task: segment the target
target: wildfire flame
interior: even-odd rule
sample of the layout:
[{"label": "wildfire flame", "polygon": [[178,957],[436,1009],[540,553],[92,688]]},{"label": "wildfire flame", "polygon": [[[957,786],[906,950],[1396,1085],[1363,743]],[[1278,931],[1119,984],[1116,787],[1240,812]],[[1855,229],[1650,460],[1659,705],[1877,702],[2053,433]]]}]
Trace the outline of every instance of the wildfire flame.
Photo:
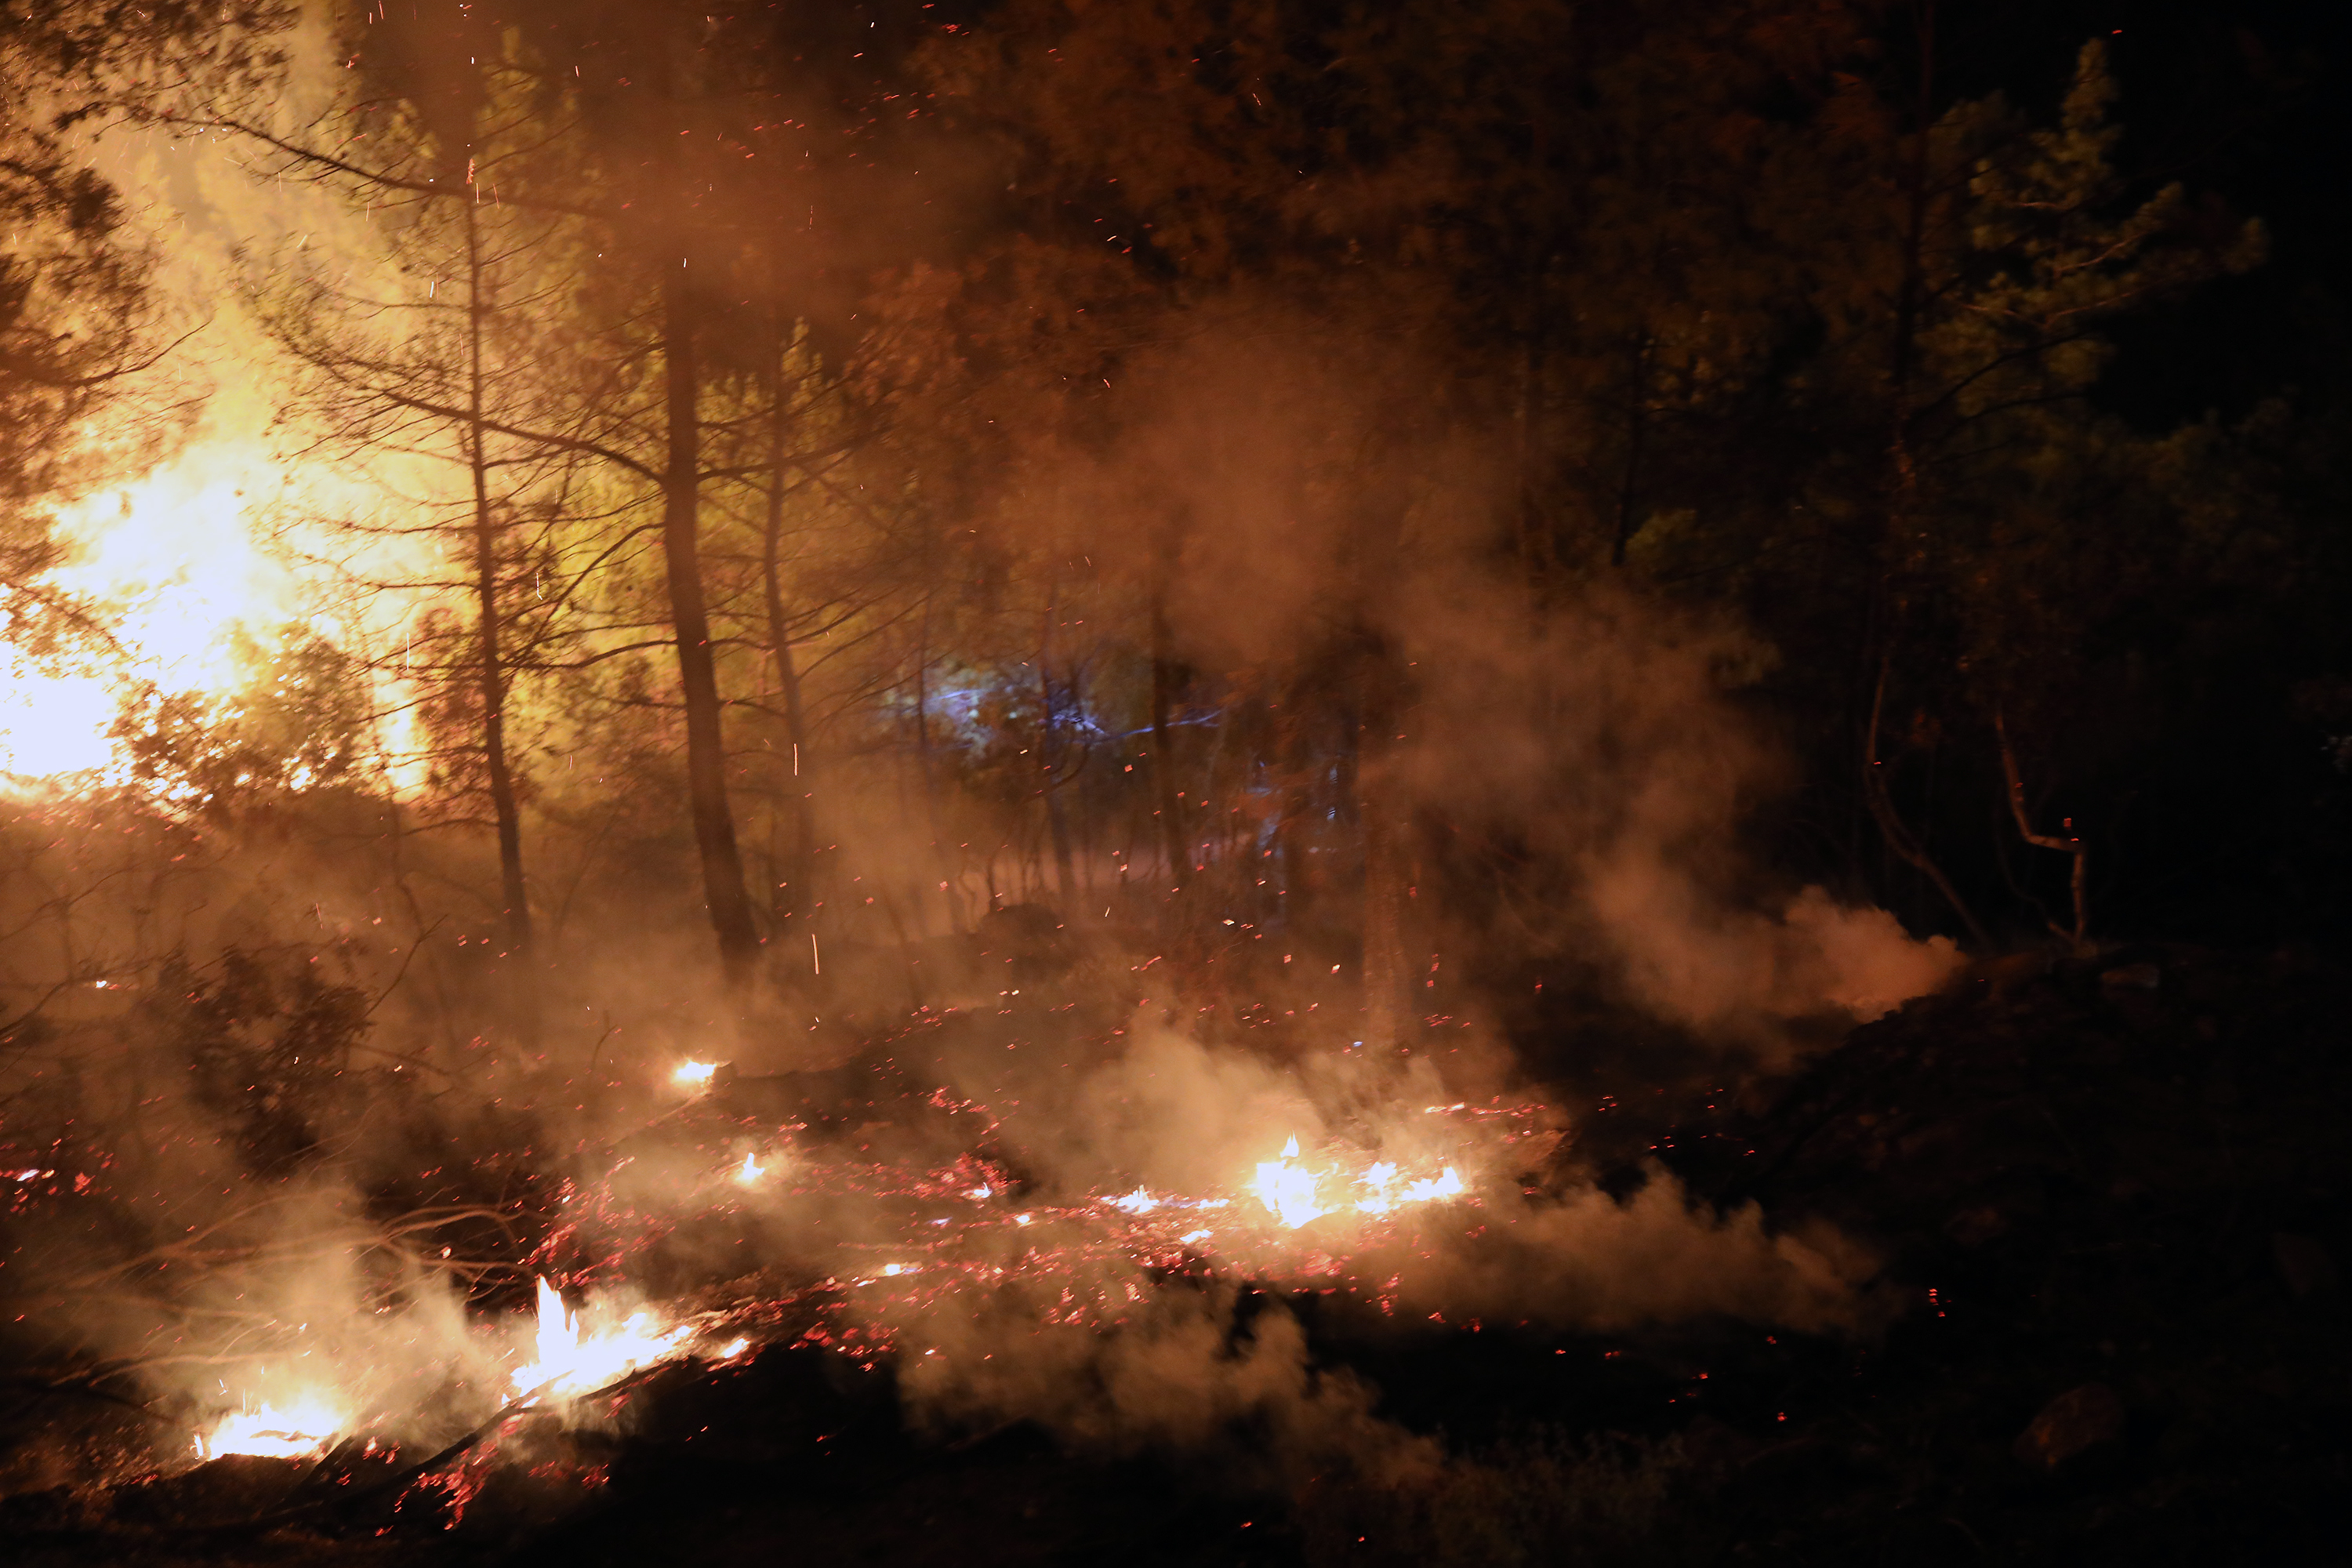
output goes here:
[{"label": "wildfire flame", "polygon": [[583,1337],[576,1315],[566,1308],[559,1292],[542,1277],[537,1282],[536,1361],[516,1372],[512,1385],[518,1397],[541,1391],[562,1397],[589,1394],[640,1368],[673,1356],[689,1331],[680,1328],[656,1332],[653,1314],[640,1310],[615,1329]]},{"label": "wildfire flame", "polygon": [[1295,1134],[1286,1142],[1281,1159],[1258,1163],[1255,1190],[1262,1203],[1287,1227],[1295,1229],[1329,1211],[1318,1202],[1315,1173],[1293,1163],[1300,1152]]},{"label": "wildfire flame", "polygon": [[1439,1177],[1418,1180],[1408,1184],[1401,1201],[1411,1203],[1423,1202],[1461,1194],[1465,1190],[1465,1185],[1454,1167],[1445,1167]]},{"label": "wildfire flame", "polygon": [[[1258,1163],[1255,1190],[1261,1203],[1287,1228],[1297,1229],[1317,1218],[1338,1211],[1339,1205],[1325,1205],[1318,1194],[1318,1173],[1295,1162],[1300,1153],[1296,1135],[1287,1141],[1281,1158]],[[1455,1166],[1444,1166],[1437,1175],[1415,1178],[1399,1185],[1399,1168],[1392,1162],[1377,1162],[1369,1166],[1355,1183],[1368,1191],[1354,1205],[1358,1212],[1375,1215],[1390,1214],[1398,1206],[1462,1195],[1467,1189]]]},{"label": "wildfire flame", "polygon": [[269,1404],[227,1415],[194,1439],[198,1454],[207,1461],[231,1454],[297,1458],[323,1453],[348,1419],[320,1394],[303,1394],[282,1407]]},{"label": "wildfire flame", "polygon": [[1145,1187],[1139,1185],[1133,1192],[1108,1200],[1112,1206],[1130,1214],[1139,1215],[1148,1213],[1160,1206],[1159,1202]]},{"label": "wildfire flame", "polygon": [[753,1152],[747,1152],[740,1165],[735,1174],[735,1180],[740,1184],[747,1186],[754,1184],[765,1173],[765,1168],[759,1164]]},{"label": "wildfire flame", "polygon": [[123,690],[134,681],[152,681],[164,690],[227,699],[253,677],[239,649],[240,631],[265,647],[276,628],[304,618],[301,589],[289,565],[257,539],[254,512],[292,484],[282,465],[255,446],[231,442],[200,448],[140,479],[58,510],[56,529],[69,559],[42,576],[43,588],[110,605],[109,654],[97,664],[58,673],[31,667],[20,657],[0,649],[0,772],[28,779],[103,773],[119,762],[111,728]]},{"label": "wildfire flame", "polygon": [[709,1088],[716,1071],[717,1064],[709,1062],[688,1061],[677,1068],[673,1074],[673,1080],[679,1086],[693,1091]]}]

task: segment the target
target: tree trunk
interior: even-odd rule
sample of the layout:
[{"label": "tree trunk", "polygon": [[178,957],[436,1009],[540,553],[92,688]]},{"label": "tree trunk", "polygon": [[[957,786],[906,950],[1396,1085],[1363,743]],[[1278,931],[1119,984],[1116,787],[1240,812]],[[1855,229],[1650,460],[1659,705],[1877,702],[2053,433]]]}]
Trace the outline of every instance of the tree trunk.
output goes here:
[{"label": "tree trunk", "polygon": [[1402,1044],[1405,963],[1402,929],[1403,893],[1403,827],[1376,794],[1360,799],[1364,852],[1362,986],[1365,1047],[1371,1051],[1388,1051]]},{"label": "tree trunk", "polygon": [[801,681],[792,647],[781,578],[781,537],[783,521],[787,440],[784,330],[779,322],[772,383],[770,437],[771,471],[763,541],[762,581],[765,616],[783,705],[788,743],[792,750],[792,776],[788,790],[791,822],[789,855],[771,902],[779,934],[786,932],[793,917],[814,907],[812,898],[814,850],[814,755],[807,729]]},{"label": "tree trunk", "polygon": [[699,571],[698,539],[698,373],[694,347],[694,312],[684,267],[664,268],[662,300],[667,407],[667,463],[664,479],[663,551],[687,728],[689,809],[709,909],[727,983],[738,992],[749,986],[759,947],[727,791],[720,702]]},{"label": "tree trunk", "polygon": [[[2053,934],[2067,939],[2078,955],[2088,949],[2087,884],[2087,845],[2078,837],[2063,837],[2037,833],[2032,826],[2025,800],[2025,789],[2005,724],[2005,715],[1997,708],[1994,721],[2011,808],[2020,835],[2028,844],[2069,855],[2072,858],[2070,888],[2074,924],[2071,932],[2050,921]],[[2069,816],[2063,825],[2071,830],[2073,819]]]},{"label": "tree trunk", "polygon": [[530,952],[532,932],[521,851],[519,805],[504,731],[507,683],[501,644],[501,616],[498,590],[499,531],[488,499],[482,355],[485,310],[478,205],[469,200],[463,210],[467,270],[468,386],[467,449],[473,503],[472,546],[478,618],[478,687],[482,709],[482,745],[493,807],[499,859],[502,910],[508,947],[519,982],[513,997],[523,1038],[537,1039],[536,977]]},{"label": "tree trunk", "polygon": [[1641,472],[1644,454],[1649,397],[1649,361],[1653,342],[1646,332],[1638,341],[1632,359],[1629,375],[1630,394],[1626,447],[1620,481],[1611,558],[1612,566],[1622,568],[1625,563],[1630,542],[1637,528]]},{"label": "tree trunk", "polygon": [[1050,595],[1045,612],[1038,658],[1039,690],[1041,703],[1040,761],[1050,842],[1055,860],[1056,895],[1064,918],[1074,918],[1076,891],[1070,833],[1061,791],[1064,781],[1059,765],[1057,705],[1050,670],[1056,605]]},{"label": "tree trunk", "polygon": [[1191,862],[1186,828],[1180,819],[1169,716],[1175,681],[1169,648],[1169,630],[1165,610],[1165,591],[1163,585],[1156,587],[1150,610],[1151,663],[1150,728],[1152,739],[1152,775],[1162,845],[1175,891],[1181,892],[1190,880]]},{"label": "tree trunk", "polygon": [[1959,918],[1980,953],[1990,949],[1990,937],[1963,898],[1923,845],[1907,830],[1895,808],[1886,781],[1886,770],[1877,753],[1889,662],[1882,660],[1867,723],[1862,758],[1864,795],[1887,847],[1930,880]]},{"label": "tree trunk", "polygon": [[1927,302],[1926,254],[1931,184],[1936,17],[1933,0],[1923,0],[1916,15],[1919,32],[1914,149],[1904,175],[1906,209],[1897,296],[1887,367],[1887,440],[1883,514],[1878,537],[1864,545],[1873,559],[1858,670],[1866,678],[1875,668],[1861,764],[1860,792],[1887,848],[1921,872],[1948,902],[1981,946],[1986,934],[1948,879],[1927,854],[1923,838],[1909,832],[1894,803],[1877,752],[1881,718],[1889,667],[1899,645],[1906,609],[1904,579],[1916,552],[1915,517],[1919,508],[1917,464],[1909,398],[1921,323]]},{"label": "tree trunk", "polygon": [[930,659],[929,642],[930,605],[927,598],[920,626],[916,660],[916,710],[918,749],[925,797],[926,817],[938,869],[941,872],[940,887],[951,931],[961,934],[968,926],[961,893],[961,868],[951,863],[941,830],[935,759],[929,724],[928,671]]}]

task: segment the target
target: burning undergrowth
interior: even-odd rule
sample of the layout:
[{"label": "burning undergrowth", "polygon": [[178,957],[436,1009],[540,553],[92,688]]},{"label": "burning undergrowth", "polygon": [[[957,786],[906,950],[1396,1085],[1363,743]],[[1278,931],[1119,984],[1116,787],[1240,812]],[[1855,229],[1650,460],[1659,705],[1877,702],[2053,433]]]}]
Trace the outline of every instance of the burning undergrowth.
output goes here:
[{"label": "burning undergrowth", "polygon": [[[404,1077],[344,1061],[341,1093],[302,1102],[295,1057],[333,1047],[323,1020],[364,1021],[339,1000],[295,988],[276,1004],[199,984],[165,1035],[203,1070],[180,1088],[171,1124],[205,1131],[134,1148],[107,1147],[86,1131],[12,1173],[5,1284],[13,1359],[49,1392],[78,1387],[109,1437],[79,1448],[20,1430],[14,1488],[93,1486],[236,1458],[282,1460],[330,1491],[273,1503],[387,1527],[457,1519],[482,1489],[518,1468],[594,1489],[580,1435],[627,1430],[646,1381],[814,1355],[857,1374],[880,1374],[909,1428],[945,1444],[1013,1425],[1097,1452],[1250,1455],[1278,1476],[1435,1474],[1445,1450],[1384,1412],[1379,1385],[1316,1350],[1308,1321],[1371,1342],[1730,1319],[1816,1333],[1864,1329],[1874,1318],[1864,1252],[1829,1231],[1775,1232],[1750,1208],[1720,1215],[1663,1175],[1619,1198],[1583,1173],[1572,1118],[1530,1093],[1458,1097],[1502,1073],[1454,1027],[1381,1058],[1348,1042],[1214,1046],[1138,1013],[1038,998],[1025,1007],[921,1014],[839,1069],[763,1075],[709,1061],[671,1061],[656,1086],[596,1107],[553,1077],[533,1107],[449,1112],[437,1143]],[[466,1149],[465,1115],[507,1147]],[[222,1100],[232,1057],[251,1082]]]}]

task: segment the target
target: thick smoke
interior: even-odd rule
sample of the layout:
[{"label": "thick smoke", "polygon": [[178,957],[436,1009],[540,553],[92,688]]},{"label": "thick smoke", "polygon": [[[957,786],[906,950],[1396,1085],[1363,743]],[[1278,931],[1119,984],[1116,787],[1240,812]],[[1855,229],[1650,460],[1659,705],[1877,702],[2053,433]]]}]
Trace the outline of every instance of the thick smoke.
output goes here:
[{"label": "thick smoke", "polygon": [[1213,1453],[1242,1445],[1275,1461],[1292,1482],[1340,1463],[1380,1481],[1402,1481],[1433,1470],[1443,1458],[1440,1446],[1375,1415],[1378,1392],[1344,1368],[1317,1368],[1298,1321],[1279,1306],[1263,1304],[1244,1320],[1231,1288],[1215,1286],[1141,1296],[1130,1314],[1105,1332],[1040,1325],[1050,1303],[1016,1289],[992,1297],[969,1316],[937,1311],[913,1328],[900,1384],[918,1420],[952,1431],[1030,1419],[1088,1447],[1129,1452],[1154,1447]]},{"label": "thick smoke", "polygon": [[[301,943],[340,954],[373,1010],[364,1052],[324,1088],[310,1165],[267,1176],[231,1155],[245,1129],[177,1087],[150,1100],[142,1079],[185,1068],[172,1040],[126,1036],[121,1065],[77,1058],[95,1026],[26,1060],[173,1121],[175,1148],[143,1173],[113,1235],[19,1237],[10,1273],[38,1276],[26,1318],[74,1355],[140,1363],[154,1390],[186,1408],[292,1389],[321,1367],[353,1410],[432,1430],[498,1396],[503,1364],[448,1269],[370,1214],[377,1178],[418,1163],[414,1131],[370,1111],[394,1070],[430,1079],[425,1120],[458,1137],[485,1101],[512,1113],[499,1136],[628,1167],[611,1187],[653,1215],[711,1201],[703,1157],[638,1152],[630,1140],[670,1108],[653,1089],[686,1057],[782,1069],[851,1062],[868,1026],[951,1005],[990,1020],[1000,985],[936,945],[992,900],[973,860],[934,842],[933,810],[971,840],[1034,805],[959,799],[877,742],[878,760],[832,759],[824,837],[841,842],[822,940],[796,933],[747,1009],[711,983],[676,799],[659,797],[665,774],[545,784],[529,835],[547,950],[535,1037],[494,1022],[510,994],[481,849],[416,840],[359,789],[318,803],[313,839],[265,819],[246,826],[143,822],[183,868],[134,896],[111,823],[92,821],[68,878],[100,889],[55,928],[55,970],[76,979],[150,973],[163,956]],[[1001,522],[1012,555],[1064,563],[1100,621],[1134,629],[1154,604],[1205,708],[1225,691],[1317,704],[1345,720],[1357,802],[1417,828],[1416,890],[1460,845],[1506,846],[1524,868],[1513,939],[1534,955],[1599,963],[1634,1004],[1710,1039],[1772,1051],[1817,1014],[1869,1018],[1941,983],[1958,961],[1949,942],[1915,942],[1890,915],[1773,878],[1742,838],[1754,809],[1791,781],[1738,697],[1772,657],[1741,631],[1597,571],[1558,599],[1534,603],[1494,532],[1516,484],[1493,410],[1435,407],[1410,342],[1370,331],[1343,341],[1258,310],[1130,367],[1086,447],[1034,453]],[[1505,1048],[1473,1028],[1437,1055],[1350,1056],[1357,998],[1330,1008],[1288,1062],[1121,1012],[1153,950],[1104,958],[1082,1017],[1126,1017],[1114,1049],[1049,1019],[1067,1069],[1025,1089],[992,1132],[1060,1202],[1121,1190],[1234,1191],[1291,1138],[1359,1160],[1462,1161],[1483,1226],[1449,1208],[1345,1266],[1402,1324],[1480,1319],[1596,1332],[1711,1317],[1820,1333],[1867,1331],[1878,1314],[1867,1253],[1823,1226],[1776,1233],[1754,1208],[1715,1214],[1662,1173],[1628,1198],[1584,1185],[1527,1200],[1512,1151],[1461,1152],[1429,1109],[1527,1085]],[[911,1408],[942,1426],[1031,1418],[1089,1444],[1197,1447],[1244,1430],[1302,1475],[1342,1459],[1367,1476],[1404,1476],[1435,1462],[1436,1446],[1380,1417],[1376,1390],[1315,1361],[1298,1320],[1224,1283],[1165,1283],[1136,1264],[1086,1263],[1049,1288],[1027,1279],[944,1299],[894,1322]],[[669,1259],[689,1277],[763,1268],[820,1280],[900,1234],[862,1196],[793,1192],[785,1152],[772,1188],[729,1196],[759,1223]],[[855,1133],[879,1160],[951,1161],[952,1142],[888,1126]],[[1433,956],[1496,935],[1425,911],[1412,916]],[[193,1282],[163,1278],[190,1237],[213,1239]],[[53,861],[64,838],[31,817],[11,827]],[[0,899],[14,926],[41,920],[19,884]],[[1061,1312],[1072,1291],[1109,1307],[1084,1325]],[[610,754],[673,740],[648,721]],[[1394,680],[1392,709],[1372,700],[1364,669]]]},{"label": "thick smoke", "polygon": [[[1850,1331],[1872,1326],[1885,1308],[1866,1291],[1878,1266],[1867,1251],[1824,1223],[1772,1235],[1754,1205],[1720,1216],[1695,1205],[1672,1176],[1657,1172],[1642,1190],[1622,1200],[1590,1185],[1542,1205],[1498,1216],[1475,1239],[1449,1234],[1425,1254],[1404,1248],[1392,1250],[1399,1310],[1417,1317],[1438,1311],[1453,1321],[1478,1319],[1603,1333],[1716,1317],[1808,1332]],[[1365,1257],[1362,1266],[1377,1269],[1383,1257]]]},{"label": "thick smoke", "polygon": [[[1637,1005],[1708,1037],[1770,1047],[1790,1021],[1822,1013],[1867,1019],[1941,984],[1959,963],[1948,940],[1915,941],[1885,911],[1843,906],[1823,890],[1777,882],[1742,837],[1755,809],[1794,784],[1783,757],[1738,704],[1775,656],[1734,624],[1677,605],[1618,573],[1598,569],[1565,596],[1537,603],[1494,521],[1512,514],[1508,444],[1458,435],[1465,421],[1419,398],[1443,378],[1415,373],[1412,350],[1379,334],[1339,342],[1268,312],[1189,338],[1182,349],[1136,368],[1118,395],[1120,434],[1104,449],[1066,455],[1055,482],[1017,495],[1019,527],[1043,529],[1041,549],[1076,553],[1165,600],[1177,649],[1211,680],[1267,691],[1376,647],[1400,685],[1392,733],[1355,736],[1363,794],[1381,812],[1436,829],[1438,845],[1502,844],[1549,868],[1541,904],[1514,916],[1537,948],[1607,960]],[[1344,679],[1324,700],[1361,707],[1370,699]],[[1439,947],[1465,933],[1429,931]]]}]

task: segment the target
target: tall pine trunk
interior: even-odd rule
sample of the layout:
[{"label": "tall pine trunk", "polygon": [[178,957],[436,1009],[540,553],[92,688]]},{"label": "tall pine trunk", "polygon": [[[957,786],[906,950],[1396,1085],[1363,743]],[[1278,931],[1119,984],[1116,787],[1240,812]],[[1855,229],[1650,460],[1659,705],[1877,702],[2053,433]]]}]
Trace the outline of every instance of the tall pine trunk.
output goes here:
[{"label": "tall pine trunk", "polygon": [[478,678],[482,713],[482,744],[499,847],[502,913],[507,944],[517,980],[512,999],[522,1037],[535,1041],[538,1030],[536,974],[531,952],[532,931],[522,858],[519,805],[505,731],[508,683],[502,643],[502,614],[498,593],[499,531],[488,495],[483,347],[486,306],[478,205],[469,198],[463,211],[467,272],[467,450],[473,504],[471,536],[478,621]]},{"label": "tall pine trunk", "polygon": [[931,659],[930,626],[931,605],[927,596],[919,631],[915,664],[917,744],[925,800],[926,821],[940,876],[940,887],[950,930],[960,934],[968,928],[961,889],[961,868],[951,861],[942,832],[936,762],[929,719],[929,669]]},{"label": "tall pine trunk", "polygon": [[1045,610],[1038,657],[1039,694],[1041,706],[1040,757],[1044,800],[1055,872],[1055,888],[1059,907],[1066,918],[1075,910],[1076,889],[1071,837],[1062,790],[1066,778],[1060,765],[1058,704],[1051,675],[1055,625],[1057,612],[1055,598],[1049,594]]},{"label": "tall pine trunk", "polygon": [[814,856],[814,759],[806,721],[801,680],[792,646],[782,578],[781,542],[783,525],[788,424],[785,385],[786,331],[780,321],[772,375],[770,438],[770,481],[763,535],[762,589],[772,658],[782,700],[787,737],[792,754],[792,777],[788,788],[790,822],[789,852],[771,903],[779,935],[791,934],[790,922],[802,912],[813,910],[812,888]]},{"label": "tall pine trunk", "polygon": [[1186,827],[1180,820],[1170,716],[1176,679],[1165,606],[1165,583],[1156,586],[1150,614],[1151,680],[1150,724],[1152,740],[1151,770],[1162,848],[1172,880],[1172,890],[1181,892],[1190,879],[1191,858]]},{"label": "tall pine trunk", "polygon": [[667,459],[663,485],[663,552],[687,729],[688,801],[707,903],[728,984],[738,992],[749,986],[759,947],[727,790],[720,704],[698,561],[698,416],[694,307],[684,267],[665,267],[661,298],[666,383]]},{"label": "tall pine trunk", "polygon": [[1887,685],[1907,618],[1907,581],[1916,567],[1920,478],[1914,446],[1912,389],[1920,332],[1929,300],[1926,272],[1933,162],[1936,7],[1929,0],[1916,13],[1918,58],[1914,144],[1903,174],[1905,215],[1896,305],[1889,350],[1885,494],[1878,538],[1866,543],[1874,557],[1863,634],[1861,670],[1869,680],[1871,693],[1859,755],[1860,792],[1887,848],[1920,873],[1948,904],[1980,949],[1990,941],[1969,904],[1930,853],[1925,831],[1915,833],[1904,820],[1889,788],[1887,765],[1878,753]]}]

